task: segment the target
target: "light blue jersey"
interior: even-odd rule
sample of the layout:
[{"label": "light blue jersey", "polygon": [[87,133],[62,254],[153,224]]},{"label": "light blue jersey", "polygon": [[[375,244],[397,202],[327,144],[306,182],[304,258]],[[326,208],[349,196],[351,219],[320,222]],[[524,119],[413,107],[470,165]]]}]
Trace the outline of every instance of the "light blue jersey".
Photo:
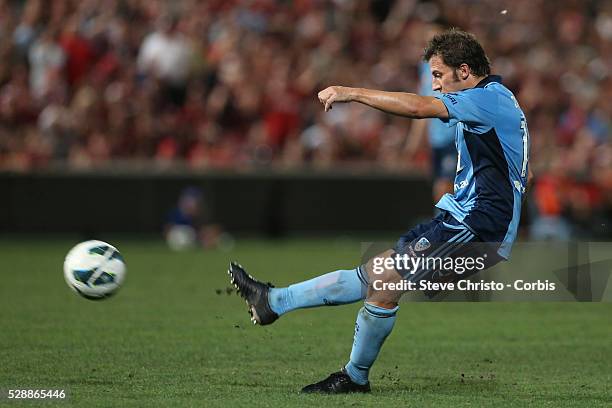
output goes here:
[{"label": "light blue jersey", "polygon": [[525,117],[512,92],[502,85],[500,77],[491,75],[480,82],[476,87],[454,93],[447,93],[438,97],[447,107],[449,115],[448,126],[456,126],[455,142],[459,155],[453,195],[445,194],[436,205],[439,209],[445,210],[472,230],[485,242],[501,242],[498,252],[504,259],[509,257],[512,245],[516,238],[523,196],[527,185],[529,151],[530,147],[529,134]]},{"label": "light blue jersey", "polygon": [[[454,144],[455,140],[455,128],[447,126],[445,123],[438,119],[427,119],[427,128],[430,146],[435,149],[439,148],[443,148]],[[420,85],[419,90],[419,94],[425,96],[441,96],[441,93],[432,90],[432,77],[429,64],[425,62],[421,62],[419,65],[419,79]]]}]

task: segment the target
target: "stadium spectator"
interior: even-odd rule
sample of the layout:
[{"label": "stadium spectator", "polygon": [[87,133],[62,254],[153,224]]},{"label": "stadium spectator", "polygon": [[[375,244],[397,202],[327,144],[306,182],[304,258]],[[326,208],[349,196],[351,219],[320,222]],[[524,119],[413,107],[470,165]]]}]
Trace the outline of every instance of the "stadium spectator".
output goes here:
[{"label": "stadium spectator", "polygon": [[59,45],[57,41],[57,33],[52,29],[48,29],[42,33],[38,39],[29,50],[30,76],[30,85],[32,94],[39,99],[43,98],[55,88],[62,85],[62,73],[61,71],[64,66],[66,58],[64,51]]},{"label": "stadium spectator", "polygon": [[184,102],[187,81],[189,77],[192,59],[192,50],[186,38],[178,30],[178,19],[170,16],[162,16],[160,20],[158,29],[145,37],[138,56],[138,66],[141,72],[161,81],[164,89],[164,96],[179,106]]},{"label": "stadium spectator", "polygon": [[177,201],[177,205],[169,212],[164,229],[164,234],[169,247],[174,250],[182,250],[194,247],[209,248],[213,248],[223,245],[227,245],[230,238],[227,234],[223,232],[222,227],[217,224],[211,223],[208,210],[205,205],[202,191],[194,187],[188,187],[181,192]]},{"label": "stadium spectator", "polygon": [[[87,1],[57,0],[52,2],[0,0],[0,113],[0,169],[27,171],[55,164],[84,167],[116,165],[126,161],[158,166],[185,165],[199,169],[272,166],[289,167],[356,168],[366,170],[427,173],[431,159],[427,148],[405,148],[412,126],[358,106],[345,106],[325,118],[317,111],[315,89],[330,83],[416,92],[419,64],[425,38],[433,23],[459,27],[475,33],[489,52],[494,67],[521,102],[530,124],[534,173],[547,174],[559,159],[565,166],[564,179],[573,186],[558,192],[562,210],[556,217],[566,223],[584,225],[569,232],[575,235],[597,220],[596,234],[605,236],[612,210],[611,160],[612,104],[612,6],[610,2],[515,0],[504,14],[496,2],[476,0],[454,8],[455,0],[417,1],[315,1],[284,2],[275,0],[235,1]],[[543,176],[533,191],[546,191],[547,179]]]}]

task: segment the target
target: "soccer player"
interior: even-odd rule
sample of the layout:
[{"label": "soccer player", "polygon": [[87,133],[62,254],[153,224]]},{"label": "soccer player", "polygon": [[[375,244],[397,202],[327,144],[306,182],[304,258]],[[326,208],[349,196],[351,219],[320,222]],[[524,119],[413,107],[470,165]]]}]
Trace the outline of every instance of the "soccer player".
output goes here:
[{"label": "soccer player", "polygon": [[441,92],[439,97],[336,86],[330,86],[317,94],[326,111],[341,102],[358,102],[386,112],[411,118],[436,118],[451,126],[456,125],[455,143],[458,151],[458,163],[453,195],[445,194],[436,205],[442,212],[429,222],[415,227],[399,238],[394,248],[382,253],[353,270],[339,270],[283,288],[275,288],[248,275],[240,265],[231,262],[229,272],[231,280],[248,304],[253,322],[264,325],[273,323],[278,317],[298,308],[346,304],[365,299],[364,306],[358,311],[352,349],[348,363],[339,371],[319,382],[302,388],[302,392],[340,393],[370,392],[369,371],[395,322],[401,291],[385,290],[379,283],[391,283],[457,280],[468,275],[455,270],[446,273],[434,268],[422,268],[408,272],[396,264],[375,272],[375,261],[401,254],[411,257],[441,257],[455,259],[486,255],[486,268],[509,257],[512,244],[516,237],[522,202],[528,182],[529,136],[525,117],[512,93],[501,82],[501,78],[490,74],[490,63],[482,47],[473,35],[455,28],[432,37],[425,50],[423,59],[429,62],[434,90]]}]

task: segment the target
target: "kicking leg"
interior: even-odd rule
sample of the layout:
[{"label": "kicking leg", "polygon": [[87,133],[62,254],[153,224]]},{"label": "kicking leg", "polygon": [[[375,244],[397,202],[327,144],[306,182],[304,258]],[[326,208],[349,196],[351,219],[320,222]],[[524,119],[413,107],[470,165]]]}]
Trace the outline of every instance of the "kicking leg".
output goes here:
[{"label": "kicking leg", "polygon": [[271,307],[279,316],[295,309],[308,308],[326,305],[330,306],[348,304],[364,299],[366,295],[367,285],[367,280],[363,277],[361,267],[351,270],[339,270],[322,275],[306,281],[291,285],[285,288],[274,288],[270,290],[269,297],[269,302]]},{"label": "kicking leg", "polygon": [[253,323],[265,325],[273,322],[280,316],[295,309],[316,307],[326,305],[339,305],[352,303],[365,299],[367,291],[367,275],[361,267],[351,270],[339,270],[302,282],[294,284],[284,288],[275,288],[270,284],[261,283],[245,272],[239,264],[231,263],[228,273],[231,277],[231,282],[238,290],[240,295],[246,300]]},{"label": "kicking leg", "polygon": [[[354,341],[349,361],[343,370],[353,383],[369,387],[368,374],[385,340],[393,329],[399,301],[404,292],[399,290],[376,290],[375,286],[381,289],[392,287],[398,287],[398,285],[384,285],[389,283],[398,284],[405,278],[415,283],[421,280],[434,281],[444,279],[457,280],[468,275],[468,273],[458,274],[454,272],[446,276],[437,274],[435,267],[422,266],[413,271],[407,270],[386,269],[380,274],[374,274],[373,259],[364,267],[368,275],[369,288],[366,300],[358,315],[355,330]],[[380,254],[377,258],[393,258],[398,249],[414,258],[418,256],[416,250],[421,255],[434,258],[474,258],[486,253],[487,244],[476,244],[477,238],[472,232],[448,215],[447,222],[432,221],[431,228],[419,234],[410,234],[405,237],[412,241],[407,245],[408,240],[400,240],[398,248]],[[485,267],[491,266],[502,259],[493,254],[488,257]],[[427,296],[435,296],[436,292],[429,294],[425,292]]]}]

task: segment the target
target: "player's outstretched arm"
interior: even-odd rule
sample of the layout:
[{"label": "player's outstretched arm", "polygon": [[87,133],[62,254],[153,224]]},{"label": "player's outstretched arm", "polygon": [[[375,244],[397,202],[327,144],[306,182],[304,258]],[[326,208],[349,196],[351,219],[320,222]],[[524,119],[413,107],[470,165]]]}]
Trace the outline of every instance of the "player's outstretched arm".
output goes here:
[{"label": "player's outstretched arm", "polygon": [[422,96],[410,93],[398,92],[390,92],[360,88],[354,88],[339,86],[331,86],[319,92],[318,97],[320,101],[325,107],[325,112],[332,108],[333,103],[340,102],[358,102],[380,110],[389,113],[412,118],[434,118],[447,119],[449,115],[444,103],[435,97],[427,96]]}]

